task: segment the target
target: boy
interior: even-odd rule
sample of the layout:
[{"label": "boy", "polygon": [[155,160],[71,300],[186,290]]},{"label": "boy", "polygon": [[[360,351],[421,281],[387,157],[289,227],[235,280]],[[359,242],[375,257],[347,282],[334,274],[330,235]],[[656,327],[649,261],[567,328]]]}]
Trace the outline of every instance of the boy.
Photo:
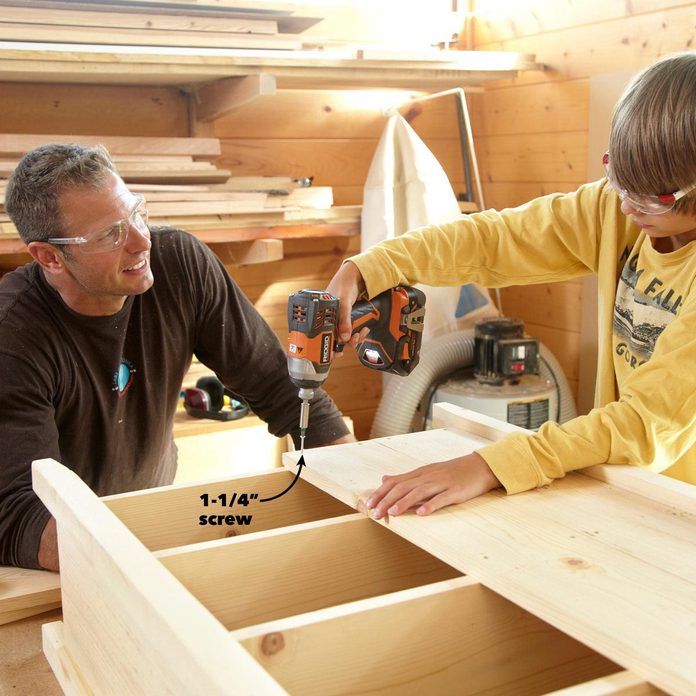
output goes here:
[{"label": "boy", "polygon": [[640,74],[623,94],[613,115],[609,151],[603,157],[607,178],[581,187],[576,193],[547,195],[515,209],[477,213],[446,225],[426,227],[382,243],[344,263],[327,288],[341,299],[341,335],[348,338],[348,309],[362,291],[371,297],[394,285],[419,282],[440,286],[476,282],[489,287],[560,281],[595,272],[599,280],[599,359],[594,411],[561,425],[549,422],[533,435],[512,435],[473,454],[419,468],[399,476],[384,476],[383,485],[366,500],[374,518],[399,514],[414,506],[417,514],[426,515],[446,505],[465,501],[502,485],[509,494],[543,486],[573,470],[597,464],[635,464],[696,484],[696,52],[666,57]]}]

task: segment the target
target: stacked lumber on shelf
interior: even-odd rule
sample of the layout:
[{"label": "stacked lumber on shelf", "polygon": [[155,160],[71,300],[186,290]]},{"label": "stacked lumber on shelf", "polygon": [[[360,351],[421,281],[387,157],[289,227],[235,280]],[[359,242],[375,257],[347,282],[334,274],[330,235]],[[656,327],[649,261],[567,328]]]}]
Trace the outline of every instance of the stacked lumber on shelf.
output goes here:
[{"label": "stacked lumber on shelf", "polygon": [[0,16],[0,40],[34,42],[199,48],[295,50],[304,46],[297,34],[322,19],[310,17],[289,17],[290,11],[272,11],[256,12],[243,8],[210,2],[197,5],[165,4],[154,5],[150,2],[107,3],[84,0],[80,2],[53,2],[25,0],[2,0]]},{"label": "stacked lumber on shelf", "polygon": [[102,144],[109,150],[122,177],[132,191],[142,193],[147,201],[151,225],[170,225],[184,228],[208,241],[224,241],[224,231],[242,228],[294,227],[300,222],[342,222],[354,224],[359,220],[359,206],[333,207],[332,188],[311,186],[311,177],[297,180],[287,177],[230,177],[230,171],[216,168],[212,161],[220,154],[220,142],[214,138],[167,138],[0,134],[0,239],[15,239],[19,236],[4,209],[4,198],[7,178],[25,152],[44,143],[57,142],[76,142],[87,145]]},{"label": "stacked lumber on shelf", "polygon": [[190,91],[192,86],[222,79],[265,75],[273,77],[278,88],[392,87],[433,89],[477,85],[489,80],[515,77],[520,70],[542,70],[532,55],[506,51],[467,51],[426,48],[422,50],[387,49],[367,44],[353,45],[300,34],[323,19],[326,11],[318,3],[312,17],[294,15],[296,3],[240,2],[229,0],[0,0],[0,74],[3,79],[16,81],[87,82],[127,84],[176,84]]}]

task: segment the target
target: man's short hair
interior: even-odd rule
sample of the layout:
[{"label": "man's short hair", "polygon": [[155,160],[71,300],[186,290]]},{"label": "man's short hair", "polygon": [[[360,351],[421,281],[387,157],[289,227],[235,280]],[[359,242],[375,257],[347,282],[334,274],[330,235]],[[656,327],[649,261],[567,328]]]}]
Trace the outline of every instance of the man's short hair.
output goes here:
[{"label": "man's short hair", "polygon": [[59,203],[60,195],[68,189],[83,188],[98,190],[105,184],[110,173],[116,173],[116,167],[104,146],[86,147],[75,144],[52,143],[40,146],[30,151],[22,158],[9,179],[6,190],[5,208],[18,231],[23,242],[27,244],[33,241],[45,241],[49,238],[65,236],[64,223]]},{"label": "man's short hair", "polygon": [[[635,194],[654,195],[667,194],[696,185],[696,53],[690,52],[667,56],[640,73],[629,85],[615,108],[611,127],[609,160],[613,176],[622,188]],[[674,208],[675,212],[696,214],[696,189],[678,201]]]}]

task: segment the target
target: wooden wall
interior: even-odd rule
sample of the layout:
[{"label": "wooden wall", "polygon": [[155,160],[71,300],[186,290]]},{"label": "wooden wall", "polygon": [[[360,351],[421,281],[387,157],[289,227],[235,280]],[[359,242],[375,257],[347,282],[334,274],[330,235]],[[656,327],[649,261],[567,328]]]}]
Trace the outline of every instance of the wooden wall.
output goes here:
[{"label": "wooden wall", "polygon": [[[696,5],[672,0],[566,0],[560,3],[543,0],[477,0],[474,27],[474,47],[483,50],[513,50],[533,53],[549,69],[486,85],[485,93],[473,99],[473,124],[487,205],[496,208],[514,206],[547,192],[573,190],[587,178],[590,79],[597,75],[641,69],[667,53],[691,49],[696,41]],[[503,292],[503,309],[525,320],[528,331],[542,340],[561,362],[573,388],[577,390],[583,281],[573,281],[561,284],[509,289]]]}]

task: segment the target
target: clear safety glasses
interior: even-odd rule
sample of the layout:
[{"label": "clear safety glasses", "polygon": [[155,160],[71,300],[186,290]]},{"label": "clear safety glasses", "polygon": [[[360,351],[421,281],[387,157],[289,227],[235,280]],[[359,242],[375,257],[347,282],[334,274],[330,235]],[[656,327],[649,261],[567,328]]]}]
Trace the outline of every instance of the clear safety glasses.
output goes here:
[{"label": "clear safety glasses", "polygon": [[148,213],[143,195],[135,194],[134,198],[136,202],[134,207],[128,217],[117,221],[101,231],[82,236],[59,238],[49,238],[47,242],[58,245],[68,245],[75,244],[80,245],[80,250],[86,254],[108,252],[122,246],[127,238],[129,227],[132,226],[144,233],[147,229]]},{"label": "clear safety glasses", "polygon": [[608,181],[617,193],[620,199],[627,201],[632,208],[638,212],[649,215],[659,215],[669,212],[674,206],[677,201],[696,188],[696,184],[684,189],[667,194],[655,195],[647,195],[631,193],[620,187],[613,177],[611,171],[609,163],[609,154],[607,151],[603,156],[602,160]]}]

